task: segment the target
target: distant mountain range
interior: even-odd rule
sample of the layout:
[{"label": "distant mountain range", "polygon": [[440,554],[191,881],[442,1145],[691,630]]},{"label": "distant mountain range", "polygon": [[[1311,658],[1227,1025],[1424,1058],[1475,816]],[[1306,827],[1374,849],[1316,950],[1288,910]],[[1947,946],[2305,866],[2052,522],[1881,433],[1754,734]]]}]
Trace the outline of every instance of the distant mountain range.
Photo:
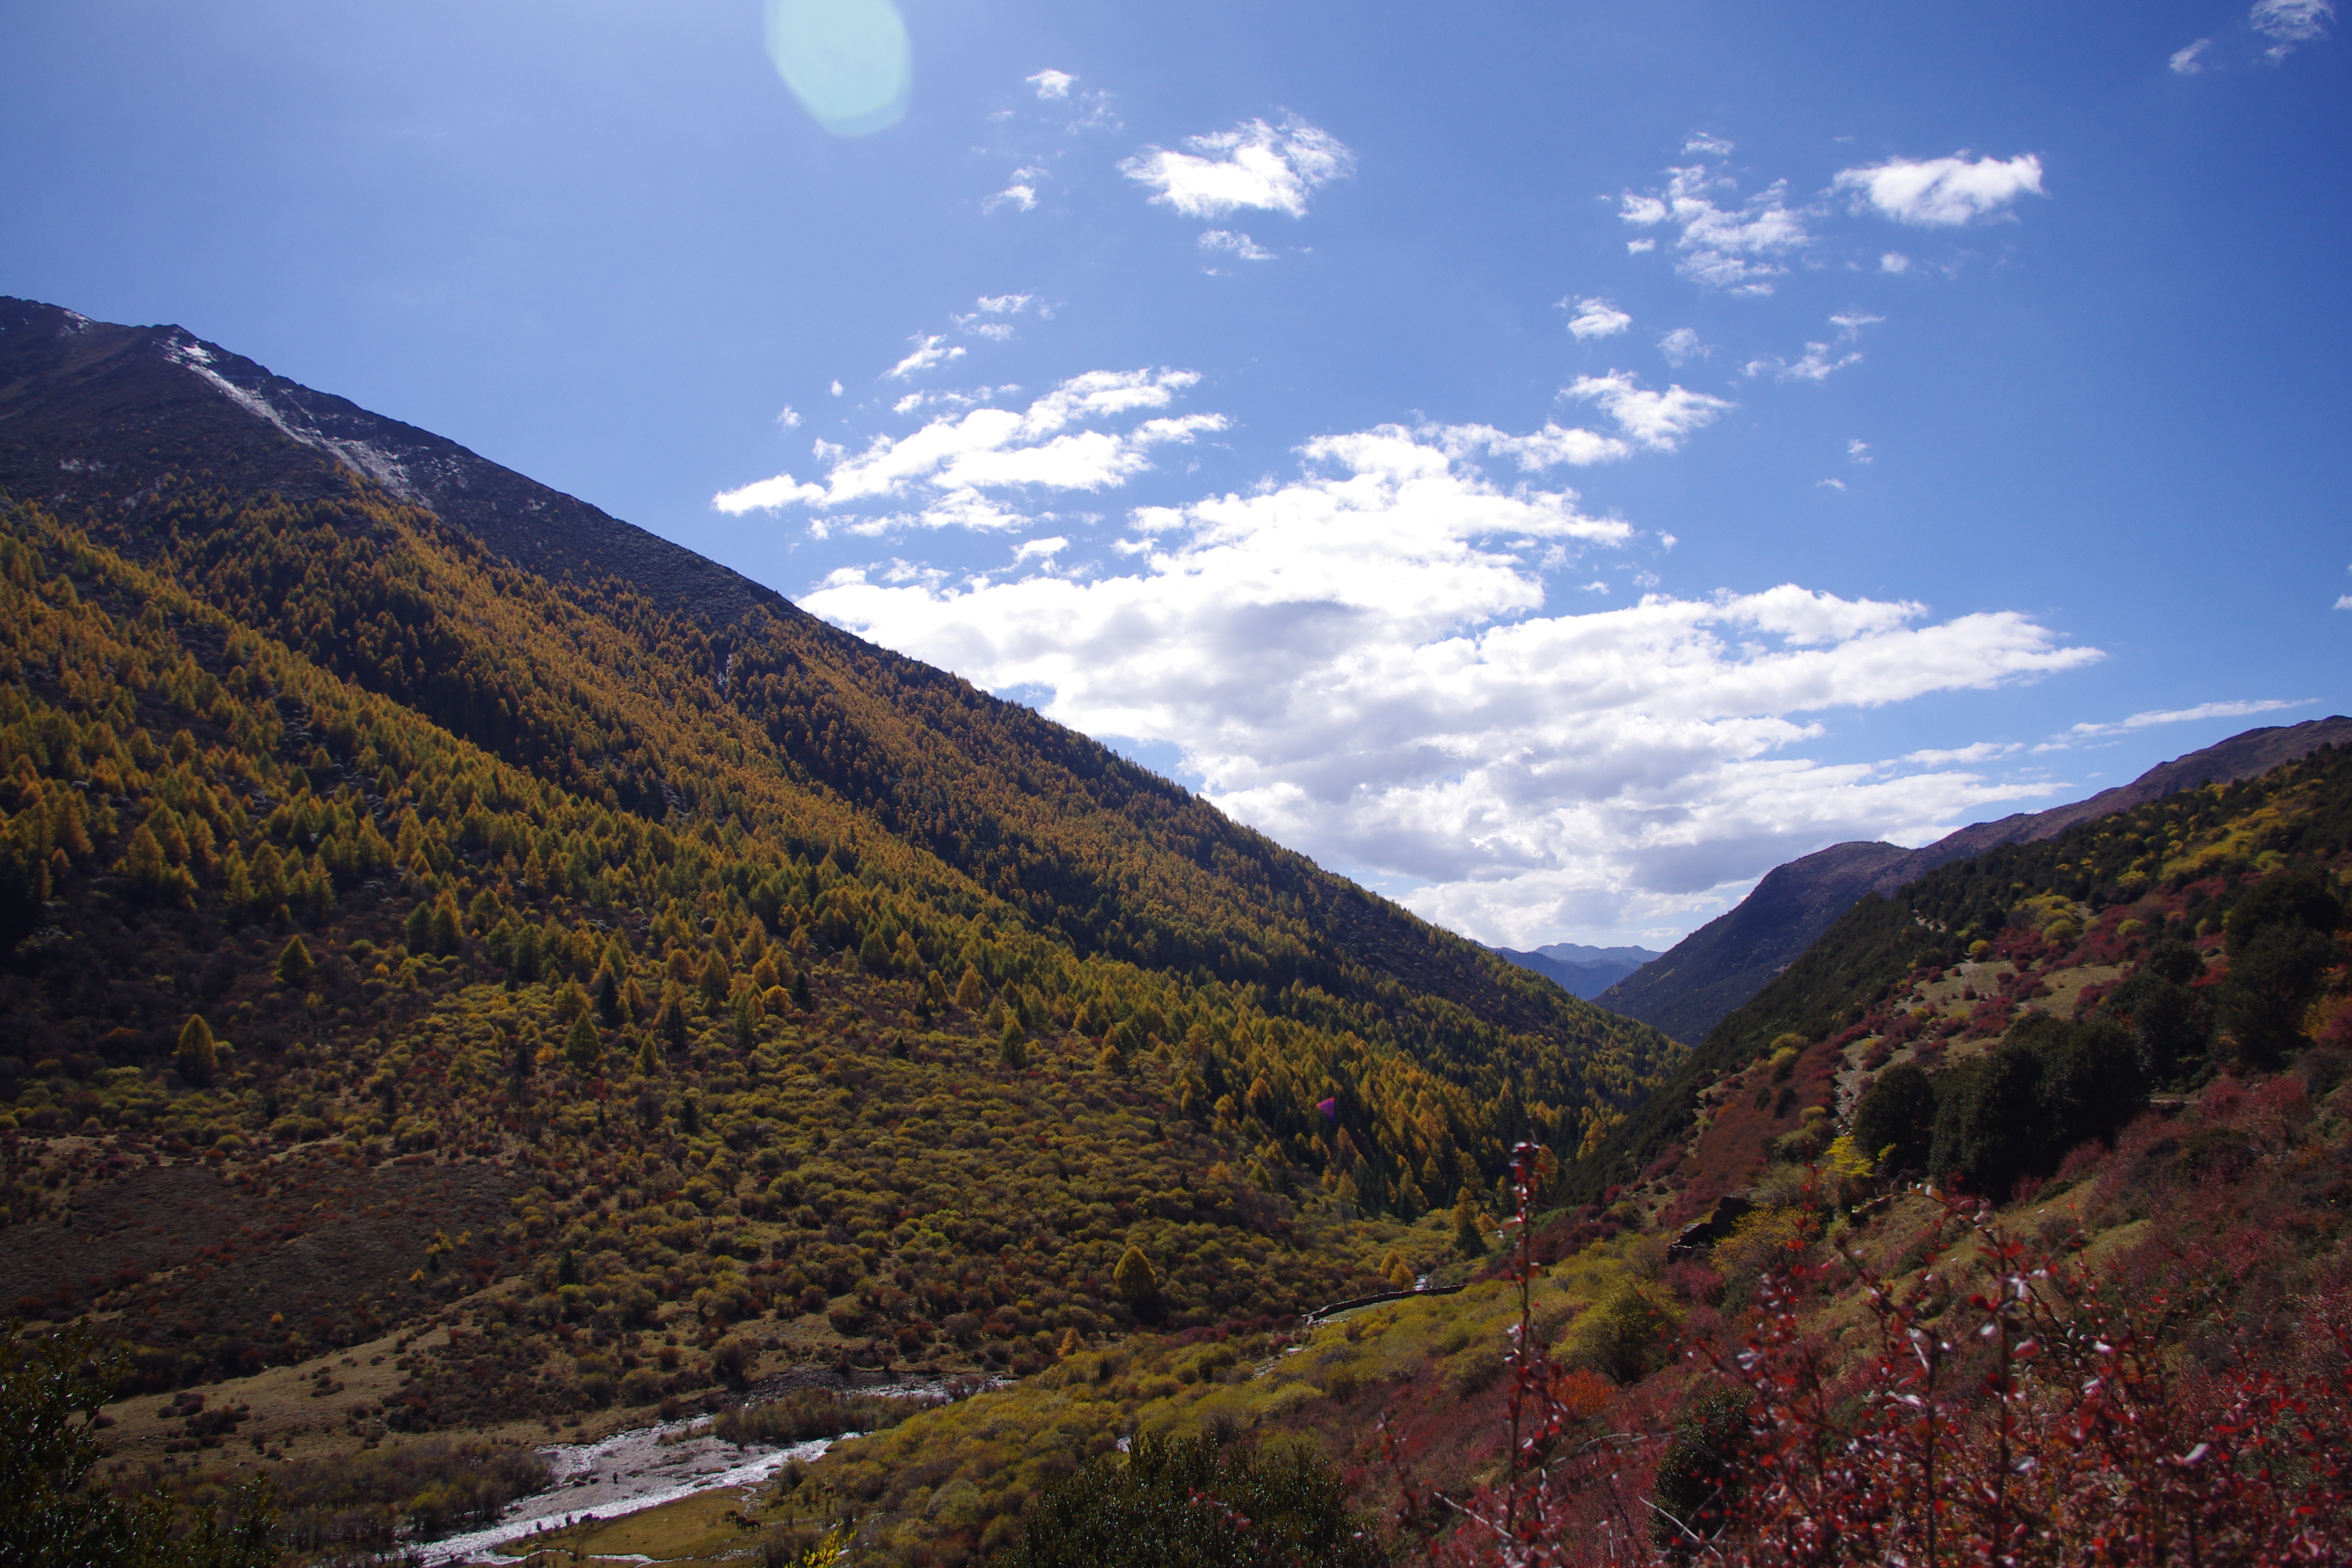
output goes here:
[{"label": "distant mountain range", "polygon": [[1499,957],[1552,980],[1575,995],[1589,1000],[1663,954],[1639,946],[1597,947],[1560,942],[1525,952],[1498,947],[1493,950]]},{"label": "distant mountain range", "polygon": [[2352,719],[2336,716],[2290,726],[2256,729],[2159,765],[2133,781],[2074,804],[1966,826],[1927,847],[1912,849],[1881,842],[1841,843],[1779,867],[1766,876],[1740,904],[1601,992],[1576,992],[1693,1046],[1703,1040],[1719,1021],[1762,989],[1866,893],[1890,894],[1937,867],[2007,843],[2047,841],[2075,825],[2210,782],[2226,783],[2251,778],[2308,754],[2324,743],[2352,743]]}]

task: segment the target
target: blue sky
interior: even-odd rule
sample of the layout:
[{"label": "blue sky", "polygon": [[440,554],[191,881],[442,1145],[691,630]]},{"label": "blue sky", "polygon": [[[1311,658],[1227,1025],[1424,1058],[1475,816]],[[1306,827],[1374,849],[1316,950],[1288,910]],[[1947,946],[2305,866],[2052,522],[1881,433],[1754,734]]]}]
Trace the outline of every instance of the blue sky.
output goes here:
[{"label": "blue sky", "polygon": [[1960,823],[2074,798],[2246,727],[2352,710],[2347,274],[2352,87],[2333,8],[2320,0],[2075,6],[1663,4],[1124,7],[898,0],[905,79],[811,76],[810,39],[891,25],[884,0],[681,5],[90,4],[0,15],[17,87],[0,109],[0,288],[120,321],[175,321],[297,379],[425,427],[726,562],[847,625],[1111,741],[1286,841],[1482,940],[1665,942],[1727,907],[1770,865],[1846,837],[1923,842]]}]

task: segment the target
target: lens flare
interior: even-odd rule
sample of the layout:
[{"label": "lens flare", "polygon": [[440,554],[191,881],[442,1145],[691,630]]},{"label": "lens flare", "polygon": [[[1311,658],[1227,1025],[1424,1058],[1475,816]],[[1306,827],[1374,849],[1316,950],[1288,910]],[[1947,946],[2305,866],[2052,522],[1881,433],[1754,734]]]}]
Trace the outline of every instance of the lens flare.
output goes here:
[{"label": "lens flare", "polygon": [[904,115],[911,88],[910,47],[905,25],[892,0],[765,0],[766,47],[778,71],[801,103],[825,130],[839,136],[865,135],[897,123]]}]

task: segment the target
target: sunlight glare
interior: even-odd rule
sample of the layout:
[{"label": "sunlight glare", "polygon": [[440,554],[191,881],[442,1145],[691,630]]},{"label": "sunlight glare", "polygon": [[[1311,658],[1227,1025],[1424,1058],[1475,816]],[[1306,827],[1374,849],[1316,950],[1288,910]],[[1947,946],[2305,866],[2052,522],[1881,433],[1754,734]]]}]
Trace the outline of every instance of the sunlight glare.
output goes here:
[{"label": "sunlight glare", "polygon": [[766,47],[781,76],[803,105],[825,130],[838,136],[862,136],[895,124],[904,116],[910,90],[910,47],[905,25],[892,0],[766,0]]}]

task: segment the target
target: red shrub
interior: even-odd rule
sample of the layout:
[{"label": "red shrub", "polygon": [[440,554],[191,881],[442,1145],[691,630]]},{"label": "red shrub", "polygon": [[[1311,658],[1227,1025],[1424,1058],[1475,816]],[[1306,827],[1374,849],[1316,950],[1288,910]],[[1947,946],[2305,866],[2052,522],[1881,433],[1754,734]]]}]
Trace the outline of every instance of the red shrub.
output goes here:
[{"label": "red shrub", "polygon": [[[1399,1522],[1430,1542],[1433,1561],[1488,1568],[1684,1563],[1741,1564],[2250,1564],[2352,1563],[2352,1293],[2339,1278],[2297,1300],[2294,1331],[2268,1340],[2243,1327],[2244,1312],[2206,1316],[2229,1342],[2182,1364],[2169,1352],[2182,1316],[2214,1305],[2210,1288],[2120,1289],[2081,1267],[2011,1237],[1964,1200],[1943,1198],[1941,1229],[1972,1244],[1977,1290],[1960,1298],[1933,1267],[1899,1289],[1847,1257],[1842,1268],[1797,1262],[1760,1284],[1749,1330],[1734,1347],[1700,1342],[1693,1353],[1716,1373],[1714,1409],[1730,1413],[1698,1459],[1687,1446],[1664,1467],[1662,1378],[1621,1394],[1612,1405],[1532,1349],[1524,1302],[1532,1270],[1520,1248],[1523,1320],[1512,1341],[1509,1470],[1499,1482],[1460,1499],[1407,1490]],[[1863,1293],[1876,1328],[1869,1352],[1848,1361],[1805,1329],[1799,1308],[1838,1279]],[[1672,1467],[1679,1496],[1703,1487],[1689,1519],[1669,1519],[1654,1502]]]}]

